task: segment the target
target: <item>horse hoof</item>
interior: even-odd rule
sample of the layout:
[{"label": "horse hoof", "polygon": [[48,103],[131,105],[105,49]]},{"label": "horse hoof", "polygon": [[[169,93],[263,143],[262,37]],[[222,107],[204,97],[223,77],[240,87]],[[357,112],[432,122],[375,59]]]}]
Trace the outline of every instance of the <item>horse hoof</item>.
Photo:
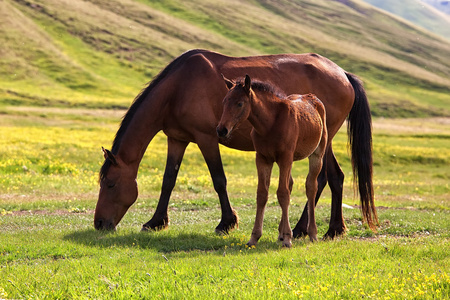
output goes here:
[{"label": "horse hoof", "polygon": [[250,248],[255,248],[256,247],[256,243],[249,241],[246,245]]},{"label": "horse hoof", "polygon": [[153,232],[160,231],[161,231],[169,227],[167,226],[150,227],[148,227],[144,225],[143,225],[141,229],[141,232],[148,232],[155,231]]},{"label": "horse hoof", "polygon": [[220,235],[226,235],[232,230],[235,228],[238,228],[239,220],[239,219],[235,211],[234,209],[232,217],[227,220],[224,219],[223,218],[215,229],[215,232]]},{"label": "horse hoof", "polygon": [[141,229],[141,231],[159,231],[168,228],[169,222],[169,221],[168,217],[162,219],[157,221],[151,220],[143,225]]},{"label": "horse hoof", "polygon": [[310,236],[310,241],[313,242],[313,243],[318,241],[317,236]]},{"label": "horse hoof", "polygon": [[333,240],[334,238],[345,234],[346,229],[344,228],[338,229],[340,230],[332,229],[330,228],[325,234],[323,237],[323,240],[329,240],[327,239]]},{"label": "horse hoof", "polygon": [[306,230],[301,229],[297,228],[294,228],[293,233],[293,238],[301,238],[307,236],[307,234]]},{"label": "horse hoof", "polygon": [[222,220],[217,227],[215,229],[216,234],[221,235],[228,235],[230,230],[231,231],[234,228],[235,224],[225,224],[224,220],[223,222]]},{"label": "horse hoof", "polygon": [[220,229],[218,225],[215,230],[215,233],[220,236],[224,236],[229,234],[229,230],[227,229]]}]

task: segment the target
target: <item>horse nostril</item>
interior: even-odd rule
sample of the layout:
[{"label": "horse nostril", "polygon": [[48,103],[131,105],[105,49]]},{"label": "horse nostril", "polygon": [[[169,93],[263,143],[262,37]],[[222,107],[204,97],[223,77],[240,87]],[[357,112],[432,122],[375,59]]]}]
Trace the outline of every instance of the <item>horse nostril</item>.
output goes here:
[{"label": "horse nostril", "polygon": [[222,129],[219,125],[216,130],[219,137],[225,137],[228,133],[228,131],[226,127],[222,127]]},{"label": "horse nostril", "polygon": [[102,219],[99,219],[94,221],[94,226],[96,230],[98,230],[102,229],[103,221]]}]

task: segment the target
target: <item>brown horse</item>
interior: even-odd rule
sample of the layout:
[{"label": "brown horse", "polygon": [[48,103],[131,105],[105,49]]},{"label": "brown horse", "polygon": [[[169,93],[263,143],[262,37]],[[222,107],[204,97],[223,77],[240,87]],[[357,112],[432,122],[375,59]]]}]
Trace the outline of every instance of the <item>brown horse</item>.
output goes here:
[{"label": "brown horse", "polygon": [[279,226],[279,239],[285,247],[291,247],[292,233],[289,221],[289,213],[290,196],[292,189],[292,182],[291,172],[293,161],[309,158],[309,172],[306,179],[307,208],[308,216],[307,232],[311,241],[317,241],[317,228],[315,220],[315,200],[318,187],[317,179],[322,167],[322,161],[325,153],[327,141],[327,133],[325,115],[325,109],[321,101],[314,94],[285,96],[266,83],[252,82],[247,74],[244,82],[235,83],[225,78],[229,91],[223,101],[224,105],[222,117],[217,128],[218,137],[229,138],[234,130],[246,119],[252,124],[251,136],[256,152],[256,162],[258,177],[257,200],[257,208],[255,222],[250,241],[246,244],[250,246],[256,245],[262,234],[264,212],[267,201],[272,168],[275,161],[279,167],[279,183],[277,193],[277,198],[282,210],[282,215]]},{"label": "brown horse", "polygon": [[[168,137],[168,153],[159,202],[152,219],[143,225],[143,229],[160,229],[168,226],[168,204],[187,145],[191,142],[196,142],[204,157],[220,200],[222,215],[216,231],[227,232],[237,224],[237,216],[229,202],[226,186],[226,180],[219,150],[219,140],[215,130],[222,112],[222,99],[228,91],[220,74],[232,79],[247,74],[258,80],[270,82],[286,94],[300,94],[315,93],[324,104],[327,111],[328,145],[318,183],[316,202],[328,181],[332,192],[331,216],[327,238],[342,234],[346,229],[342,213],[342,191],[344,175],[332,151],[332,139],[348,116],[348,128],[354,174],[358,181],[364,220],[371,226],[376,222],[376,213],[373,201],[372,172],[371,121],[367,97],[360,81],[353,75],[346,72],[329,60],[316,54],[291,54],[245,57],[230,57],[204,50],[190,50],[172,61],[136,98],[124,117],[114,140],[111,151],[104,150],[105,161],[100,172],[100,190],[94,218],[94,226],[98,229],[114,229],[132,204],[136,201],[138,193],[136,180],[139,164],[151,140],[161,129]],[[250,135],[251,125],[245,121],[231,138],[221,142],[228,147],[250,151],[254,149]],[[307,217],[305,210],[293,232],[295,237],[306,234]]]}]

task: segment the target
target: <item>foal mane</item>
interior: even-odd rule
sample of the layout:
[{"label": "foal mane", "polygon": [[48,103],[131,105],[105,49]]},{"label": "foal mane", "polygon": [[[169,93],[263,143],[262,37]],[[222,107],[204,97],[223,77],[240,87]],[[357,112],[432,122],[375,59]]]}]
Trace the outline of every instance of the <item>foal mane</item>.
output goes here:
[{"label": "foal mane", "polygon": [[[274,95],[279,98],[282,99],[286,98],[286,94],[280,90],[280,89],[273,85],[267,82],[261,81],[256,79],[252,79],[251,84],[251,86],[252,90],[261,92],[265,93],[269,93]],[[240,85],[244,86],[244,79],[239,78],[236,82],[236,84],[240,84]]]},{"label": "foal mane", "polygon": [[[126,113],[123,118],[120,126],[116,134],[113,142],[111,151],[113,154],[117,154],[119,148],[123,137],[136,112],[138,111],[141,105],[147,98],[151,91],[167,76],[174,70],[175,70],[189,57],[195,54],[200,53],[205,50],[198,49],[194,49],[186,52],[176,58],[167,66],[150,82],[140,92],[135,98],[132,103],[130,107]],[[100,170],[99,177],[99,181],[105,178],[106,174],[111,166],[111,161],[106,158]]]}]

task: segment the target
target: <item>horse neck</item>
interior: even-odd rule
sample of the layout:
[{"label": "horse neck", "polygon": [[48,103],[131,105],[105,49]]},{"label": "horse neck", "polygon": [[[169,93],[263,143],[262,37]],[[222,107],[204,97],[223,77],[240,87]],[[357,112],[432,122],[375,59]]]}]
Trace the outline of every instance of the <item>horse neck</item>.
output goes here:
[{"label": "horse neck", "polygon": [[137,170],[144,154],[149,144],[154,137],[162,128],[162,122],[165,109],[164,104],[166,102],[163,97],[157,97],[151,92],[143,101],[132,115],[128,116],[130,118],[126,127],[120,138],[118,145],[114,147],[117,156],[128,166],[135,168]]},{"label": "horse neck", "polygon": [[251,111],[248,119],[254,128],[255,131],[260,135],[266,135],[271,129],[275,121],[277,114],[273,112],[277,110],[277,104],[279,100],[276,96],[270,93],[253,92],[251,103]]}]

